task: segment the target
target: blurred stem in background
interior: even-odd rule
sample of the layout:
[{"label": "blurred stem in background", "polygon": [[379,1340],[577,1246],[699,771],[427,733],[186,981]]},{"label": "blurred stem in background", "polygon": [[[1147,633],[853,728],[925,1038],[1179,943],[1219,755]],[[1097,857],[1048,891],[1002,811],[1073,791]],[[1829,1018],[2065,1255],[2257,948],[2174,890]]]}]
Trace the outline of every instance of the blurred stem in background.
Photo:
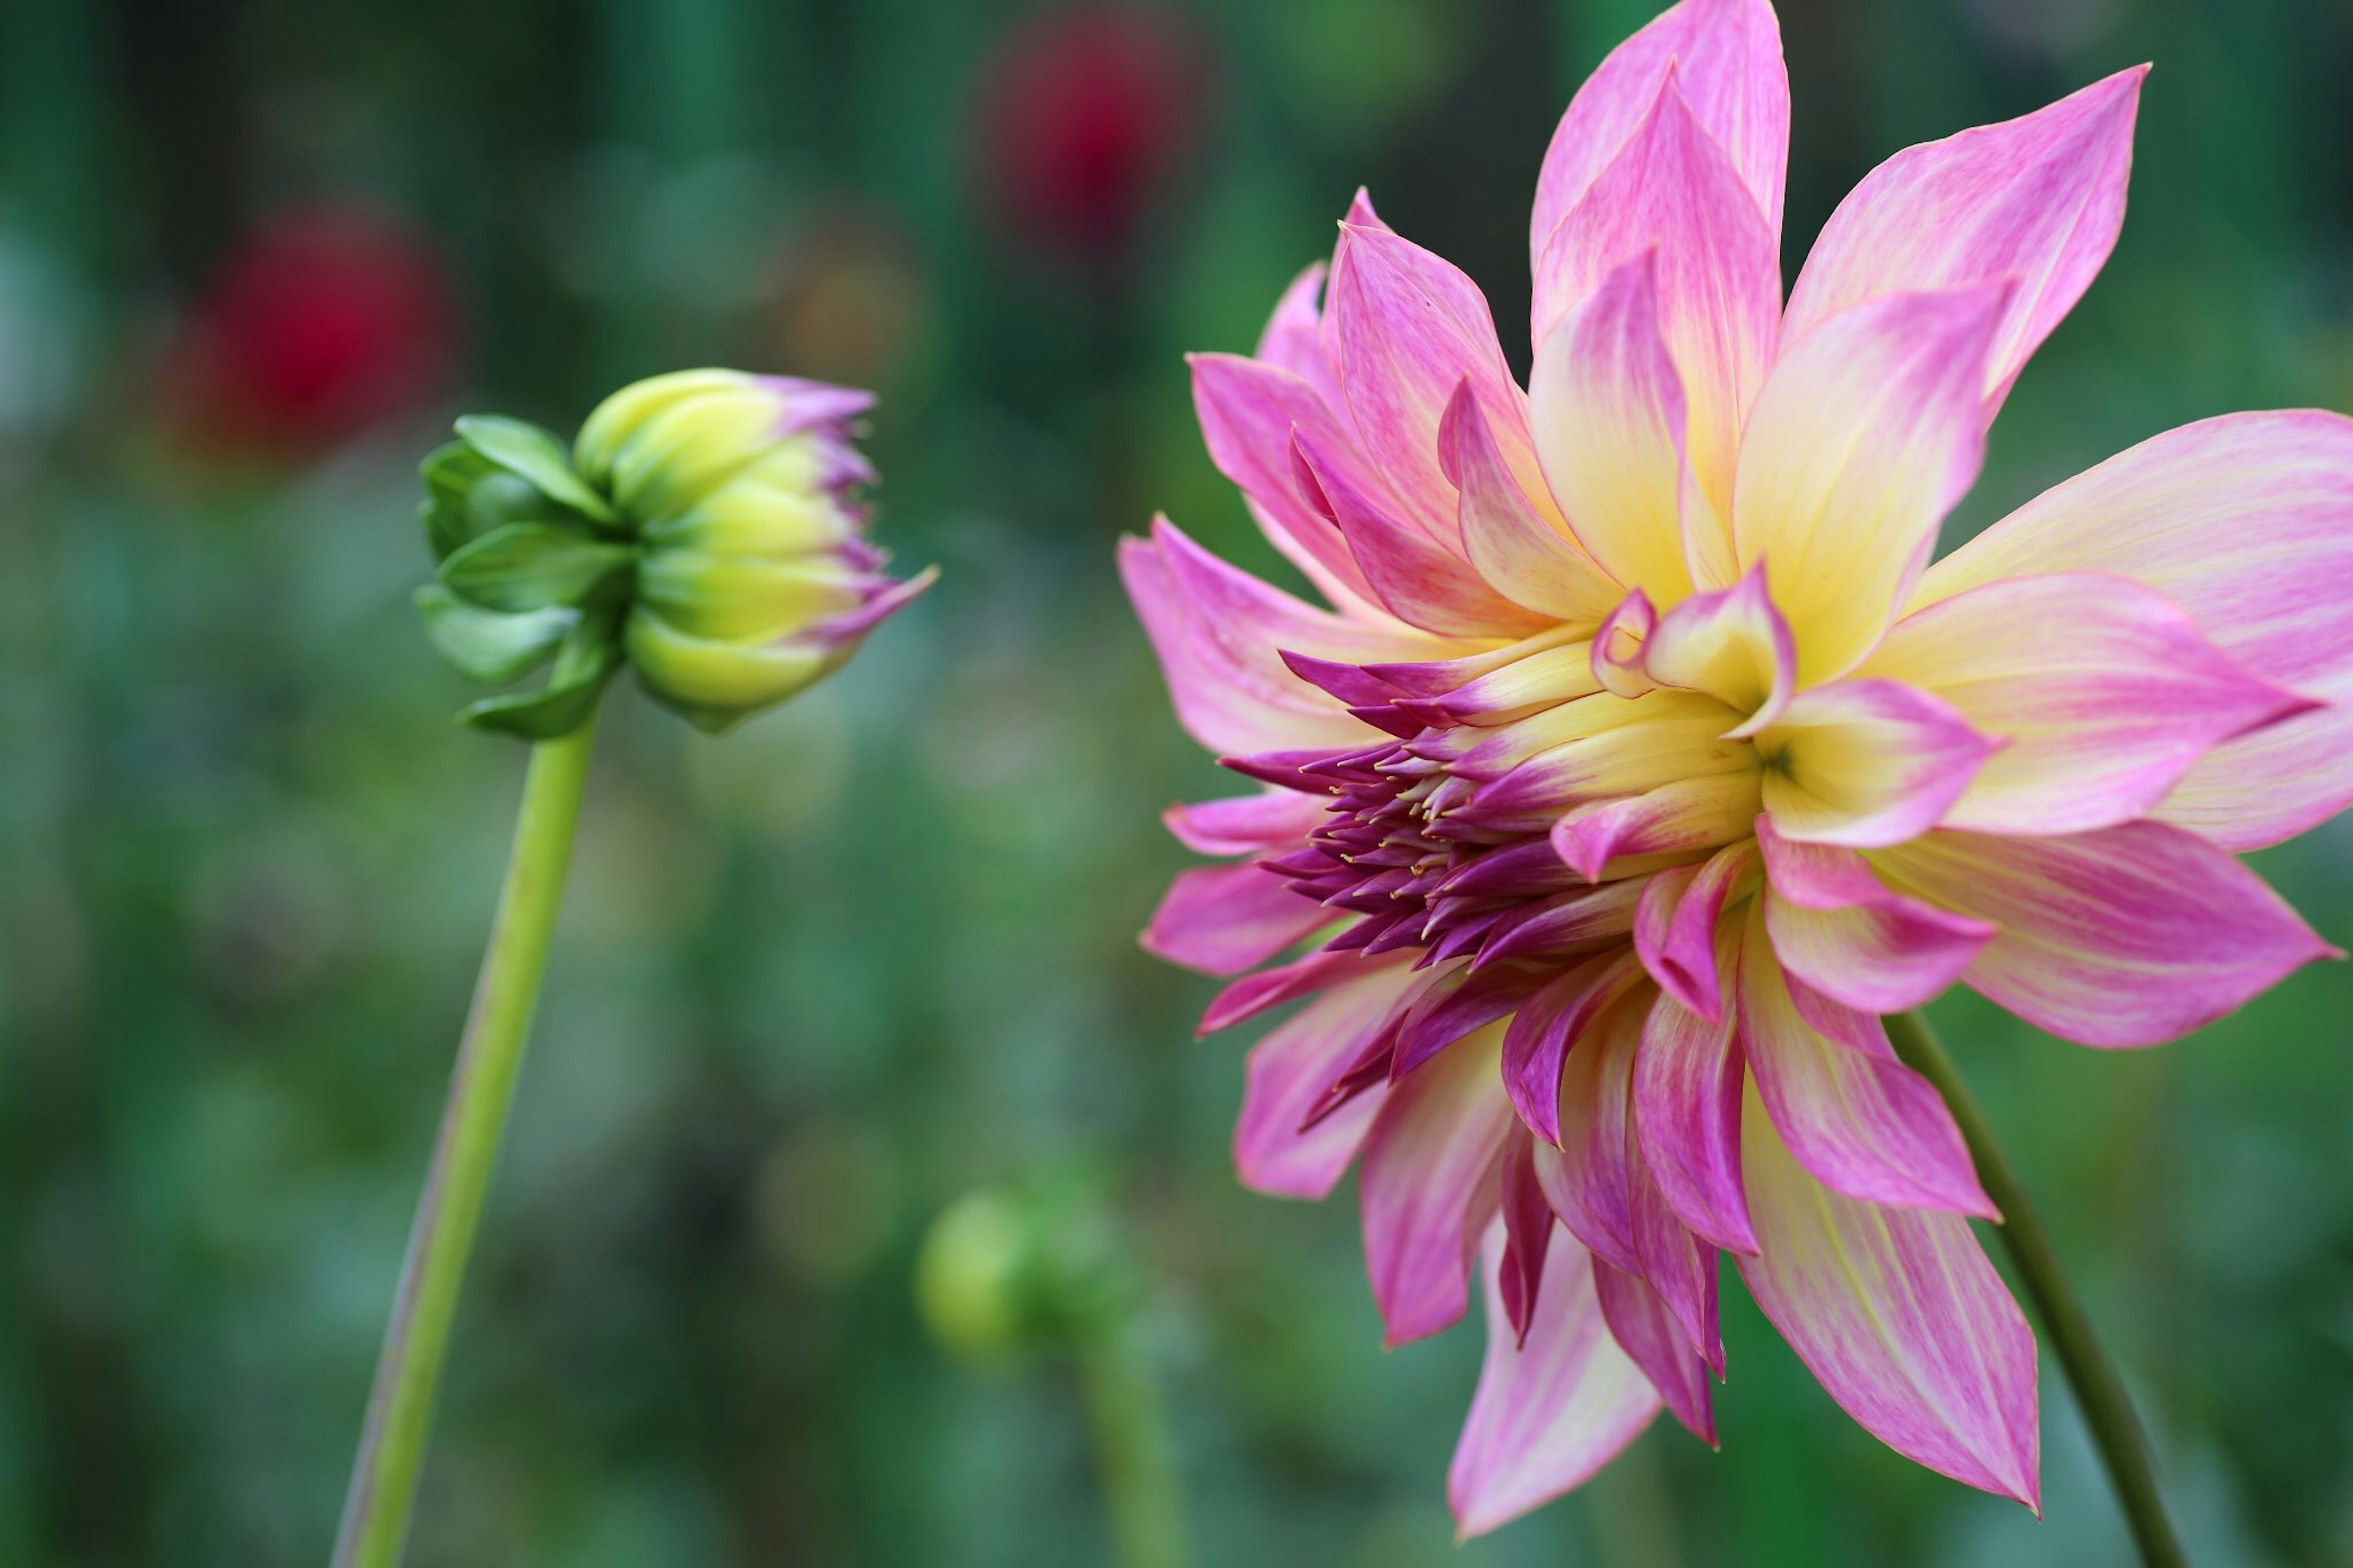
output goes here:
[{"label": "blurred stem in background", "polygon": [[1109,1321],[1082,1326],[1073,1335],[1073,1347],[1092,1430],[1109,1525],[1123,1568],[1187,1568],[1189,1559],[1177,1472],[1168,1430],[1166,1404],[1150,1348],[1132,1319],[1116,1318]]},{"label": "blurred stem in background", "polygon": [[1073,1165],[1031,1175],[1019,1183],[967,1192],[935,1218],[921,1249],[914,1281],[918,1307],[934,1340],[973,1365],[1002,1364],[1032,1352],[1067,1352],[1073,1360],[1087,1411],[1108,1528],[1120,1568],[1188,1568],[1191,1557],[1182,1485],[1147,1312],[1148,1290],[1101,1172]]},{"label": "blurred stem in background", "polygon": [[1962,1131],[1985,1190],[2004,1215],[1998,1231],[2071,1384],[2144,1561],[2151,1568],[2186,1568],[2188,1560],[2164,1507],[2149,1444],[2116,1365],[2105,1350],[2023,1184],[1936,1034],[1921,1016],[1914,1012],[1887,1018],[1890,1039],[1900,1058],[1934,1082]]},{"label": "blurred stem in background", "polygon": [[596,726],[594,716],[570,734],[534,744],[504,889],[457,1060],[431,1164],[412,1231],[394,1311],[385,1339],[333,1558],[334,1568],[391,1568],[400,1558],[427,1443],[438,1386],[464,1276],[513,1096],[566,879]]}]

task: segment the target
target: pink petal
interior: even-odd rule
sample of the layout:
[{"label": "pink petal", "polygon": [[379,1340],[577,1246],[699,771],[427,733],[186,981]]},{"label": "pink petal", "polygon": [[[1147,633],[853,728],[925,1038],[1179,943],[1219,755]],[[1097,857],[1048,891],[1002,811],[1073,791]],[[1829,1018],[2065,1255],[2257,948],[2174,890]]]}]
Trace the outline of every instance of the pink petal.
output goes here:
[{"label": "pink petal", "polygon": [[1592,881],[1624,872],[1621,862],[1640,858],[1710,848],[1736,840],[1746,832],[1759,800],[1758,778],[1752,772],[1692,779],[1664,785],[1641,795],[1581,807],[1563,816],[1550,832],[1550,843],[1563,863]]},{"label": "pink petal", "polygon": [[1644,891],[1633,931],[1637,955],[1662,990],[1706,1019],[1718,1020],[1724,1009],[1717,926],[1727,901],[1750,878],[1757,859],[1753,844],[1728,845],[1699,867],[1673,868],[1653,875]]},{"label": "pink petal", "polygon": [[1356,1155],[1388,1090],[1378,1083],[1306,1126],[1335,1079],[1381,1026],[1411,978],[1402,966],[1366,965],[1360,959],[1358,967],[1371,970],[1333,988],[1261,1039],[1250,1053],[1242,1107],[1233,1137],[1233,1156],[1241,1183],[1269,1195],[1319,1199],[1328,1194]]},{"label": "pink petal", "polygon": [[1647,640],[1655,630],[1659,617],[1645,592],[1637,587],[1609,615],[1596,632],[1589,650],[1590,668],[1598,685],[1615,695],[1630,700],[1640,698],[1657,687],[1644,668]]},{"label": "pink petal", "polygon": [[1540,515],[1505,463],[1470,381],[1464,380],[1447,406],[1440,426],[1440,456],[1445,478],[1459,488],[1459,521],[1463,546],[1473,567],[1506,598],[1546,616],[1588,625],[1605,617],[1622,592],[1562,529]]},{"label": "pink petal", "polygon": [[1282,879],[1252,861],[1237,865],[1198,868],[1181,872],[1172,882],[1141,941],[1145,950],[1172,963],[1214,975],[1232,975],[1266,961],[1339,917],[1335,912],[1288,889]]},{"label": "pink petal", "polygon": [[1656,248],[1645,247],[1601,279],[1590,294],[1538,342],[1530,380],[1530,419],[1546,478],[1578,541],[1609,576],[1672,605],[1690,591],[1693,579],[1683,542],[1683,507],[1690,482],[1686,451],[1687,410],[1683,384],[1660,326]]},{"label": "pink petal", "polygon": [[1293,846],[1328,818],[1327,803],[1290,790],[1270,789],[1253,795],[1173,805],[1163,813],[1163,822],[1178,842],[1197,853],[1213,856],[1250,854]]},{"label": "pink petal", "polygon": [[1447,637],[1516,637],[1549,627],[1549,620],[1501,596],[1460,553],[1459,525],[1449,522],[1450,544],[1441,545],[1409,525],[1377,494],[1362,487],[1353,463],[1335,463],[1328,449],[1316,444],[1303,426],[1293,432],[1293,470],[1314,505],[1335,521],[1382,605],[1406,623]]},{"label": "pink petal", "polygon": [[1985,832],[2046,836],[2091,830],[2147,816],[2215,745],[2318,706],[2253,673],[2211,644],[2184,611],[2152,589],[2107,574],[2069,573],[1993,582],[1939,602],[1900,621],[1867,666],[1870,674],[1908,681],[1950,703],[1973,727],[2005,742],[1945,819],[1945,826]]},{"label": "pink petal", "polygon": [[1995,331],[1985,374],[1985,418],[1989,423],[2028,357],[2084,292],[2111,251],[2122,226],[2138,93],[2147,66],[2116,73],[2029,116],[1905,150],[1878,167],[1852,192],[1825,226],[1790,295],[1785,333],[1791,342],[1844,309],[1892,293],[1973,286],[2009,277],[2020,280]]},{"label": "pink petal", "polygon": [[[1732,496],[1732,463],[1743,420],[1767,378],[1779,331],[1778,248],[1772,226],[1723,150],[1697,121],[1671,68],[1649,113],[1546,242],[1536,266],[1535,341],[1541,355],[1561,322],[1626,264],[1655,247],[1656,327],[1679,373],[1687,417],[1689,465],[1719,519]],[[1547,450],[1546,471],[1556,482],[1561,475]],[[1657,595],[1663,584],[1636,583]]]},{"label": "pink petal", "polygon": [[1923,581],[1916,603],[1926,605],[2001,578],[2065,571],[2108,571],[2138,580],[2169,596],[2227,653],[2264,677],[2330,701],[2332,707],[2223,744],[2196,766],[2161,809],[2161,816],[2236,852],[2262,847],[2301,833],[2353,804],[2353,422],[2331,412],[2230,415],[2167,432],[2047,492],[1936,565]]},{"label": "pink petal", "polygon": [[1763,1251],[1738,1263],[1757,1302],[1835,1400],[1865,1428],[1907,1458],[1968,1484],[2037,1506],[2039,1458],[2034,1340],[2027,1323],[1962,1216],[1931,1210],[1890,1209],[1855,1201],[1824,1187],[1795,1163],[1760,1105],[1747,1120],[1745,1144],[1747,1187]]},{"label": "pink petal", "polygon": [[1776,603],[1796,628],[1800,684],[1810,685],[1852,670],[1879,640],[1929,558],[1942,518],[1977,478],[1985,440],[1980,404],[1988,344],[2010,292],[2004,283],[1953,292],[1897,294],[1875,299],[1825,321],[1782,353],[1748,417],[1732,506],[1733,531],[1742,566],[1769,563]]},{"label": "pink petal", "polygon": [[1344,410],[1329,404],[1317,388],[1287,369],[1235,354],[1197,353],[1189,356],[1196,411],[1210,457],[1220,472],[1247,494],[1271,539],[1290,541],[1290,552],[1315,563],[1318,570],[1358,596],[1371,592],[1345,540],[1328,520],[1319,515],[1301,492],[1293,475],[1290,453],[1293,428],[1305,430],[1336,452],[1351,450],[1355,440]]},{"label": "pink petal", "polygon": [[1320,260],[1301,270],[1279,299],[1253,353],[1256,360],[1301,379],[1331,408],[1345,407],[1345,397],[1324,341],[1321,299],[1329,268]]},{"label": "pink petal", "polygon": [[1775,953],[1790,974],[1849,1007],[1881,1015],[1921,1006],[1959,979],[1997,931],[1994,926],[1886,889],[1857,850],[1782,838],[1767,818],[1760,817],[1757,831],[1768,879],[1762,916]]},{"label": "pink petal", "polygon": [[1777,720],[1794,694],[1797,659],[1794,635],[1767,591],[1765,564],[1760,561],[1733,588],[1693,596],[1669,612],[1645,643],[1644,672],[1659,684],[1711,695],[1746,718],[1725,734],[1737,739],[1753,735]]},{"label": "pink petal", "polygon": [[1676,1215],[1641,1161],[1638,1148],[1632,1159],[1631,1195],[1634,1238],[1643,1277],[1661,1296],[1693,1350],[1720,1375],[1725,1367],[1725,1357],[1719,1327],[1718,1249],[1692,1232]]},{"label": "pink petal", "polygon": [[1336,701],[1293,675],[1282,665],[1278,649],[1293,647],[1345,658],[1378,658],[1380,651],[1416,646],[1411,633],[1387,633],[1319,611],[1211,557],[1162,518],[1151,541],[1123,540],[1119,562],[1125,586],[1159,658],[1180,720],[1198,742],[1214,752],[1231,754],[1363,744],[1369,731]]},{"label": "pink petal", "polygon": [[1740,1161],[1742,1089],[1745,1068],[1732,1016],[1712,1022],[1663,994],[1653,1003],[1644,1022],[1631,1083],[1635,1120],[1642,1160],[1667,1205],[1684,1226],[1715,1246],[1737,1252],[1754,1252],[1757,1245],[1744,1189]]},{"label": "pink petal", "polygon": [[1478,1389],[1449,1472],[1449,1499],[1463,1537],[1483,1534],[1581,1484],[1641,1433],[1660,1409],[1659,1394],[1611,1334],[1600,1313],[1588,1255],[1567,1237],[1556,1237],[1548,1250],[1537,1306],[1524,1344],[1514,1331],[1503,1306],[1498,1278],[1502,1243],[1497,1234],[1485,1246],[1488,1342]]},{"label": "pink petal", "polygon": [[1632,1167],[1639,1159],[1631,1120],[1631,1083],[1643,1016],[1638,1001],[1609,1008],[1567,1057],[1558,1100],[1560,1136],[1557,1149],[1538,1142],[1532,1150],[1536,1175],[1556,1213],[1585,1247],[1628,1271],[1641,1271],[1634,1231]]},{"label": "pink petal", "polygon": [[[1538,183],[1531,222],[1531,262],[1538,266],[1555,228],[1579,201],[1651,112],[1670,68],[1674,69],[1695,120],[1725,152],[1778,244],[1788,152],[1789,96],[1777,20],[1767,0],[1687,0],[1663,13],[1612,51],[1577,93],[1550,142]],[[1551,302],[1540,296],[1535,306],[1538,342],[1546,324],[1572,301]]]},{"label": "pink petal", "polygon": [[[1739,1025],[1744,1053],[1773,1125],[1800,1164],[1830,1189],[1861,1201],[1905,1207],[1936,1208],[1996,1219],[1999,1214],[1982,1191],[1959,1131],[1933,1084],[1895,1058],[1875,1016],[1854,1011],[1831,1038],[1814,1027],[1791,999],[1794,983],[1786,980],[1766,941],[1761,915],[1753,915],[1742,962]],[[1841,1005],[1820,996],[1806,1010],[1817,1016]]]},{"label": "pink petal", "polygon": [[1366,1264],[1391,1348],[1440,1331],[1460,1318],[1466,1308],[1471,1256],[1499,1200],[1500,1157],[1514,1119],[1498,1076],[1499,1029],[1467,1039],[1391,1087],[1366,1142],[1359,1188]]},{"label": "pink petal", "polygon": [[1498,1276],[1498,1295],[1517,1342],[1524,1346],[1539,1300],[1544,1267],[1558,1223],[1535,1174],[1531,1138],[1523,1131],[1508,1136],[1503,1168],[1501,1205],[1505,1241]]},{"label": "pink petal", "polygon": [[1213,999],[1196,1030],[1201,1037],[1230,1027],[1282,1005],[1383,969],[1403,967],[1409,959],[1403,954],[1368,959],[1355,952],[1317,951],[1288,964],[1247,974],[1232,982]]},{"label": "pink petal", "polygon": [[1767,764],[1762,784],[1764,806],[1778,835],[1797,841],[1868,847],[1903,842],[1934,827],[1962,795],[1998,743],[1977,732],[1951,706],[1912,687],[1878,679],[1850,679],[1806,690],[1790,702],[1779,721],[1757,740]]},{"label": "pink petal", "polygon": [[1694,1352],[1689,1341],[1661,1297],[1645,1279],[1596,1258],[1591,1263],[1599,1308],[1613,1337],[1652,1384],[1679,1421],[1712,1447],[1718,1446],[1706,1363]]},{"label": "pink petal", "polygon": [[1972,987],[2047,1031],[2090,1046],[2147,1046],[2177,1037],[2232,1011],[2303,964],[2335,952],[2258,876],[2232,857],[2181,829],[2146,820],[2063,838],[2028,839],[1941,832],[1873,856],[1874,867],[1892,885],[2001,928],[1964,977]]},{"label": "pink petal", "polygon": [[1641,971],[1620,952],[1604,953],[1571,969],[1530,996],[1514,1016],[1505,1033],[1503,1054],[1504,1085],[1523,1122],[1538,1137],[1557,1146],[1561,1139],[1561,1102],[1566,1062],[1580,1038],[1641,979]]},{"label": "pink petal", "polygon": [[1363,450],[1376,458],[1401,503],[1403,519],[1435,540],[1455,536],[1456,492],[1440,468],[1438,435],[1441,416],[1461,384],[1471,382],[1505,465],[1525,489],[1542,493],[1542,481],[1527,431],[1524,395],[1504,357],[1484,296],[1467,276],[1441,258],[1388,230],[1344,226],[1333,271],[1329,319],[1337,343],[1340,375]]}]

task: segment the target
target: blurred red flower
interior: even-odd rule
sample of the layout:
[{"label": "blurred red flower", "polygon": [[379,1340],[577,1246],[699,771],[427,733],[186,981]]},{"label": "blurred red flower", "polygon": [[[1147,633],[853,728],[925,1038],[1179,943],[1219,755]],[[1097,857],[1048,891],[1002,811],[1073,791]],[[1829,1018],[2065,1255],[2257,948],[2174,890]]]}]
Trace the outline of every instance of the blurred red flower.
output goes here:
[{"label": "blurred red flower", "polygon": [[1017,239],[1097,265],[1116,261],[1134,240],[1155,201],[1182,167],[1205,126],[1214,75],[1208,44],[1197,23],[1176,14],[1123,5],[1083,5],[1042,10],[1007,32],[983,71],[976,99],[976,146],[984,193],[997,219]]},{"label": "blurred red flower", "polygon": [[444,388],[458,361],[461,325],[448,266],[429,240],[398,217],[365,206],[320,205],[281,211],[249,232],[200,293],[168,353],[164,382],[167,422],[179,436],[206,445],[296,454],[322,448],[427,401]]}]

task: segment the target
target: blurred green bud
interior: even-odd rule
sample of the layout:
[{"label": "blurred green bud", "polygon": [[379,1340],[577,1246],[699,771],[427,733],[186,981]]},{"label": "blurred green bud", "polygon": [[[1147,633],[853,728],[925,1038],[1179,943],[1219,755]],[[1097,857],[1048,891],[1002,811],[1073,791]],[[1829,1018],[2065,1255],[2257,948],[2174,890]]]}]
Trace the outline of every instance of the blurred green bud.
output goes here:
[{"label": "blurred green bud", "polygon": [[1139,1289],[1120,1239],[1117,1221],[1100,1180],[1087,1171],[1071,1170],[1047,1179],[967,1193],[941,1213],[925,1237],[916,1263],[914,1285],[918,1310],[932,1334],[948,1352],[977,1361],[993,1360],[1123,1320],[1133,1309]]},{"label": "blurred green bud", "polygon": [[986,1190],[966,1194],[939,1215],[925,1237],[915,1267],[917,1307],[933,1336],[951,1352],[976,1360],[996,1359],[1018,1349],[1031,1337],[1034,1315],[1028,1279],[1034,1263],[1028,1224],[1018,1205],[1002,1193]]},{"label": "blurred green bud", "polygon": [[875,476],[849,439],[849,423],[872,405],[871,394],[797,379],[702,369],[655,377],[617,391],[588,417],[569,454],[553,433],[499,416],[460,419],[456,441],[426,459],[423,525],[440,568],[438,585],[417,598],[427,632],[457,668],[483,680],[513,679],[553,658],[556,669],[546,690],[478,703],[462,714],[469,721],[539,738],[585,721],[604,681],[626,661],[651,694],[701,727],[720,731],[797,693],[848,659],[871,628],[930,586],[934,572],[902,582],[885,575],[886,557],[863,537],[867,510],[856,496]]}]

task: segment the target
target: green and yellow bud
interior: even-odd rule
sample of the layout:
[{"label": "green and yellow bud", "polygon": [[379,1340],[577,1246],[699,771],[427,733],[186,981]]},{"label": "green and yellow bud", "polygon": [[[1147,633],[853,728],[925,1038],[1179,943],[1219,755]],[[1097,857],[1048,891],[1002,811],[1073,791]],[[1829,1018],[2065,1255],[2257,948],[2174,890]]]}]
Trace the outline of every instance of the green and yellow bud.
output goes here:
[{"label": "green and yellow bud", "polygon": [[[519,658],[557,657],[550,692],[491,700],[468,711],[473,721],[536,736],[594,701],[549,703],[557,688],[600,682],[626,658],[651,694],[704,729],[722,730],[792,696],[846,660],[871,627],[928,587],[934,573],[902,582],[883,574],[886,557],[864,538],[866,510],[857,495],[875,476],[849,438],[849,424],[872,405],[871,394],[812,382],[702,369],[654,377],[615,392],[587,419],[568,456],[548,433],[510,419],[461,420],[460,441],[427,460],[427,530],[443,561],[442,583],[419,596],[429,631],[468,673],[510,672]],[[529,628],[496,624],[524,611],[539,615]],[[599,657],[565,658],[581,643],[596,644]]]}]

